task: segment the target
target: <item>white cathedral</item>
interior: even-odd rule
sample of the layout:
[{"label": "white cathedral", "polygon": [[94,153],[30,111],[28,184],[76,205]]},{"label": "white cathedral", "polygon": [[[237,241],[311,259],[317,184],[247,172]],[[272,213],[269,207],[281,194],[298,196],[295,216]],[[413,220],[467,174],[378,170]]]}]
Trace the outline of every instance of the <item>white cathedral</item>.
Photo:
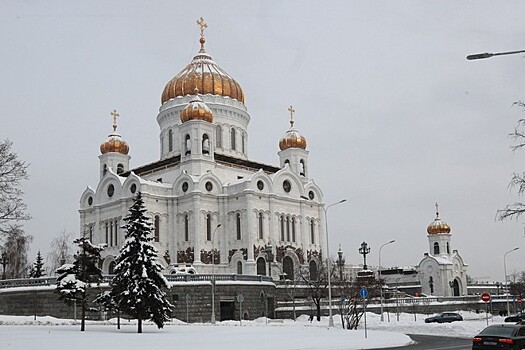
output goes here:
[{"label": "white cathedral", "polygon": [[119,250],[124,241],[123,220],[137,193],[141,192],[149,215],[154,225],[152,237],[165,273],[173,273],[179,265],[192,265],[198,273],[210,273],[213,265],[215,273],[253,274],[292,277],[298,266],[306,266],[315,274],[325,246],[323,191],[309,177],[308,155],[306,139],[294,128],[293,109],[290,105],[290,128],[279,142],[279,166],[269,165],[248,159],[248,126],[250,119],[245,103],[245,95],[239,83],[218,66],[205,49],[204,29],[206,25],[202,19],[198,21],[200,28],[200,51],[183,70],[167,83],[162,93],[161,104],[157,119],[160,129],[160,159],[141,166],[130,168],[129,146],[117,132],[117,112],[113,111],[113,131],[100,147],[100,179],[96,188],[87,187],[80,199],[80,223],[82,232],[95,243],[107,243],[108,247],[103,253],[103,273],[112,273]]}]

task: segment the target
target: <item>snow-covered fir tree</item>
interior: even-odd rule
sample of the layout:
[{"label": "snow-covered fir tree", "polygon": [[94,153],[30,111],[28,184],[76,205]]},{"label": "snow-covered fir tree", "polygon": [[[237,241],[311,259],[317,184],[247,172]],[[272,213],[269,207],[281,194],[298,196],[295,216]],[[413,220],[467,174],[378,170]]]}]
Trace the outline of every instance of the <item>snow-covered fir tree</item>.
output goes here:
[{"label": "snow-covered fir tree", "polygon": [[106,246],[106,244],[93,245],[88,238],[82,237],[73,242],[79,246],[79,250],[75,256],[74,264],[64,264],[55,271],[60,275],[57,279],[57,293],[59,293],[59,299],[63,300],[68,305],[80,304],[81,308],[81,331],[85,331],[85,312],[87,309],[87,289],[94,283],[100,283],[102,280],[102,273],[99,267],[100,253]]},{"label": "snow-covered fir tree", "polygon": [[161,288],[169,288],[167,281],[161,272],[161,266],[157,261],[158,252],[151,242],[152,222],[146,215],[146,210],[140,191],[136,197],[133,204],[129,210],[129,214],[123,220],[127,223],[124,225],[126,241],[116,259],[115,276],[112,282],[112,294],[120,310],[124,313],[138,320],[138,333],[142,333],[142,320],[151,319],[160,329],[168,321],[172,306],[167,299],[166,294]]},{"label": "snow-covered fir tree", "polygon": [[29,276],[31,278],[38,278],[43,276],[44,275],[43,266],[44,265],[40,250],[37,253],[36,259],[31,268]]}]

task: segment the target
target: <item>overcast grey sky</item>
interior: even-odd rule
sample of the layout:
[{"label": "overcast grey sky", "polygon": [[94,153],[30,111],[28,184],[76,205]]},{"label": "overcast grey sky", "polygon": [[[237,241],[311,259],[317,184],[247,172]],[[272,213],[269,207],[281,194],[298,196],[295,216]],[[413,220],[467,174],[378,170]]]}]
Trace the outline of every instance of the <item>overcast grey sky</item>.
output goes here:
[{"label": "overcast grey sky", "polygon": [[252,118],[248,130],[250,159],[278,165],[278,142],[288,127],[288,105],[296,109],[296,127],[308,140],[310,175],[321,188],[328,204],[345,197],[349,202],[329,209],[330,250],[333,256],[341,243],[348,263],[362,263],[358,250],[361,241],[367,241],[372,249],[368,263],[377,266],[379,245],[395,238],[397,243],[382,249],[382,266],[409,266],[418,264],[428,248],[426,228],[435,218],[434,202],[439,202],[441,218],[452,227],[452,248],[458,250],[469,266],[469,275],[484,280],[503,280],[503,253],[517,246],[522,249],[507,256],[507,272],[525,270],[524,221],[495,222],[496,211],[518,198],[506,188],[512,173],[525,170],[525,153],[511,153],[508,135],[524,112],[511,104],[524,98],[525,56],[505,56],[479,61],[466,61],[466,54],[525,49],[524,1],[161,1],[4,1],[0,2],[0,122],[0,139],[9,138],[20,158],[29,163],[30,181],[25,183],[26,201],[33,219],[24,226],[34,237],[31,256],[39,249],[47,253],[51,239],[62,230],[79,234],[78,201],[86,185],[97,186],[99,146],[111,131],[111,109],[116,108],[120,112],[119,131],[130,146],[131,168],[159,159],[158,127],[156,117],[164,84],[189,63],[199,48],[196,19],[203,16],[208,24],[206,48],[218,64],[240,83],[246,95],[246,105]]}]

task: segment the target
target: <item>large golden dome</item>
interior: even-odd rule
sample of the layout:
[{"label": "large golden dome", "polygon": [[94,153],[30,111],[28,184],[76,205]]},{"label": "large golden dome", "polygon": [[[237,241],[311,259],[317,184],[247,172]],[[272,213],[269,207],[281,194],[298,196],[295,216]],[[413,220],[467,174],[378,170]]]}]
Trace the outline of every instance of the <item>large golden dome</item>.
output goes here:
[{"label": "large golden dome", "polygon": [[427,228],[427,233],[430,234],[449,234],[451,230],[450,226],[439,218],[438,204],[436,202],[436,218]]},{"label": "large golden dome", "polygon": [[127,155],[129,151],[129,145],[123,139],[120,134],[116,133],[117,125],[117,118],[119,115],[115,109],[111,113],[114,119],[113,128],[113,133],[109,134],[107,140],[100,145],[100,153],[104,154],[112,152],[119,153]]},{"label": "large golden dome", "polygon": [[211,109],[201,100],[197,94],[195,96],[188,104],[180,113],[180,118],[183,123],[190,120],[203,120],[209,122],[213,122],[213,115]]},{"label": "large golden dome", "polygon": [[279,142],[279,146],[281,150],[292,148],[297,148],[306,149],[307,143],[306,138],[299,133],[293,126],[294,126],[293,114],[295,111],[291,105],[288,109],[291,115],[290,124],[290,128],[282,138]]},{"label": "large golden dome", "polygon": [[169,100],[178,96],[183,96],[192,94],[197,87],[200,94],[207,94],[227,96],[243,103],[245,103],[244,94],[240,85],[220,67],[215,62],[206,52],[204,48],[205,39],[203,33],[203,28],[201,25],[201,36],[200,38],[201,48],[199,52],[188,65],[166,84],[161,97],[162,104]]}]

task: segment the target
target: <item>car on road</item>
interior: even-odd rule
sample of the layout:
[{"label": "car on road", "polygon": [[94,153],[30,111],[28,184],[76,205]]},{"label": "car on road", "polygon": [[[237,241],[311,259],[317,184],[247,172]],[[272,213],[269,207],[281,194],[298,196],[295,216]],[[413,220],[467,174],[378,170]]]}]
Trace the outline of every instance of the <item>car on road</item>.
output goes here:
[{"label": "car on road", "polygon": [[525,348],[525,325],[519,324],[499,324],[488,326],[472,339],[472,350],[513,349],[521,349]]},{"label": "car on road", "polygon": [[525,313],[517,313],[519,314],[509,316],[504,319],[505,322],[520,322],[525,320]]},{"label": "car on road", "polygon": [[443,312],[445,313],[440,313],[425,319],[425,323],[447,323],[457,321],[461,321],[463,320],[462,316],[458,313],[448,312]]}]

